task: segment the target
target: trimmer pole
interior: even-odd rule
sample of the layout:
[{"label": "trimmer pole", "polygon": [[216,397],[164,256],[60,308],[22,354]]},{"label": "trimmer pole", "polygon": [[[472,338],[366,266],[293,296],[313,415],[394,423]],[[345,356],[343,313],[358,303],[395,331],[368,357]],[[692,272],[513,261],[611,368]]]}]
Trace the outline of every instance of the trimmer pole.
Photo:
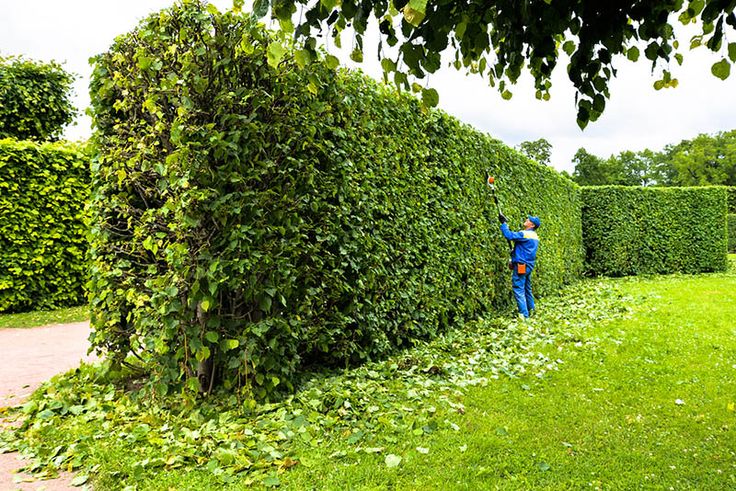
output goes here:
[{"label": "trimmer pole", "polygon": [[[495,190],[495,178],[489,174],[488,174],[486,182],[491,190],[494,201],[497,207],[498,214],[500,215],[502,214],[500,206]],[[507,239],[507,242],[509,246],[509,251],[512,252],[513,248],[511,241]]]}]

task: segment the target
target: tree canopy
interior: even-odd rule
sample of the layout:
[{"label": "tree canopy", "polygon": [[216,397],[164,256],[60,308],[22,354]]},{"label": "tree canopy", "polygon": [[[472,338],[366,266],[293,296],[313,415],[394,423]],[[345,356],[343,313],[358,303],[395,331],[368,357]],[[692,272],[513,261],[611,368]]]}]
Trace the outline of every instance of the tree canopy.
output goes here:
[{"label": "tree canopy", "polygon": [[[362,62],[364,51],[363,37],[369,27],[369,20],[375,19],[380,36],[378,54],[386,79],[390,77],[397,86],[421,92],[426,105],[437,104],[437,92],[410,81],[424,78],[441,67],[443,52],[453,56],[451,63],[457,69],[480,74],[506,98],[512,97],[508,86],[516,81],[525,69],[535,78],[536,98],[548,100],[550,96],[551,75],[563,50],[571,58],[567,67],[569,78],[576,90],[577,122],[583,128],[603,113],[609,95],[609,83],[616,74],[616,55],[622,55],[632,61],[639,60],[642,48],[645,56],[662,77],[654,83],[656,89],[677,86],[669,67],[673,60],[681,65],[683,58],[683,45],[694,48],[702,45],[723,56],[713,67],[712,73],[723,80],[729,76],[731,63],[736,62],[736,42],[724,43],[727,32],[736,28],[735,0],[685,0],[592,2],[583,0],[503,0],[492,2],[477,0],[255,0],[253,9],[256,16],[263,17],[269,13],[278,20],[281,28],[304,42],[306,51],[314,53],[317,37],[325,36],[341,47],[341,35],[347,28],[352,27],[352,59]],[[703,32],[684,44],[677,41],[674,27],[677,21],[683,24],[699,23]],[[243,4],[243,0],[235,0],[236,9]]]},{"label": "tree canopy", "polygon": [[519,151],[526,155],[528,157],[544,165],[550,165],[552,146],[546,139],[542,138],[534,141],[525,141],[519,144],[518,147]]},{"label": "tree canopy", "polygon": [[590,154],[583,148],[579,149],[572,160],[575,165],[573,180],[582,185],[607,185],[612,184],[636,186],[692,186],[717,185],[736,186],[736,130],[713,134],[701,134],[691,140],[684,140],[679,143],[668,145],[661,151],[654,151],[647,149],[637,152],[627,150],[606,159]]},{"label": "tree canopy", "polygon": [[66,71],[58,64],[53,62],[47,63],[32,61],[18,57],[0,58],[0,138],[11,138],[21,140],[54,140],[60,137],[64,127],[74,119],[76,111],[71,100],[72,84],[75,77]]}]

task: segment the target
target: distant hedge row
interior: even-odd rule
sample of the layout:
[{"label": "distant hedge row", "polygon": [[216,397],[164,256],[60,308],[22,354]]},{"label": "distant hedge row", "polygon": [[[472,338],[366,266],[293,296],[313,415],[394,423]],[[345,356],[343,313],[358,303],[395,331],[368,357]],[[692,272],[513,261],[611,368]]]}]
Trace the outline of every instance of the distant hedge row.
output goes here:
[{"label": "distant hedge row", "polygon": [[649,188],[614,186],[582,187],[583,215],[583,240],[586,250],[586,271],[591,274],[615,276],[645,274],[658,274],[679,272],[692,273],[722,271],[727,268],[727,235],[726,231],[727,209],[727,187],[677,188]]},{"label": "distant hedge row", "polygon": [[527,212],[541,215],[543,243],[536,280],[540,292],[549,292],[580,275],[582,264],[579,196],[576,185],[441,112],[424,113],[417,103],[356,74],[337,72],[322,62],[286,55],[251,18],[187,2],[147,18],[133,33],[118,37],[111,50],[96,59],[91,88],[98,154],[93,176],[91,300],[95,346],[120,359],[132,351],[150,360],[157,389],[164,391],[186,382],[193,389],[203,365],[212,367],[225,387],[246,386],[262,397],[291,382],[294,372],[308,364],[339,365],[373,358],[510,303],[506,245],[499,233],[495,208],[484,182],[487,168],[496,176],[507,216],[520,223]]},{"label": "distant hedge row", "polygon": [[0,139],[9,138],[40,141],[55,140],[60,137],[64,127],[74,119],[76,112],[71,99],[71,87],[74,77],[55,62],[43,63],[15,57],[7,58],[0,57]]},{"label": "distant hedge row", "polygon": [[736,253],[736,214],[730,213],[728,216],[728,248],[730,253]]},{"label": "distant hedge row", "polygon": [[57,144],[37,144],[6,139],[0,141],[0,234],[0,312],[18,312],[78,305],[84,302],[83,286],[86,274],[85,256],[87,227],[83,219],[84,207],[89,194],[89,160],[78,146]]}]

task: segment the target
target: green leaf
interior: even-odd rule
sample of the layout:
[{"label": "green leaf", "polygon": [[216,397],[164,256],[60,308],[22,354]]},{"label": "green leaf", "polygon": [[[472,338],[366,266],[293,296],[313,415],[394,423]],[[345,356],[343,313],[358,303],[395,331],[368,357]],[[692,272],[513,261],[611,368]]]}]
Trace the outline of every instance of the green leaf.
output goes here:
[{"label": "green leaf", "polygon": [[725,58],[720,61],[712,65],[711,70],[712,74],[718,78],[724,80],[728,78],[730,74],[731,65],[729,61]]},{"label": "green leaf", "polygon": [[562,47],[563,51],[569,56],[571,56],[574,52],[576,47],[574,42],[570,40],[566,41],[565,41]]},{"label": "green leaf", "polygon": [[229,351],[238,347],[240,343],[237,339],[229,339],[225,341],[225,351]]},{"label": "green leaf", "polygon": [[363,55],[362,51],[358,48],[355,48],[350,55],[350,59],[358,63],[362,63],[363,61]]},{"label": "green leaf", "polygon": [[262,311],[266,312],[270,312],[272,304],[272,300],[270,296],[265,295],[260,298],[259,307]]},{"label": "green leaf", "polygon": [[390,454],[385,457],[385,465],[389,468],[395,468],[399,466],[402,460],[402,457],[394,454]]},{"label": "green leaf", "polygon": [[209,311],[211,304],[209,300],[210,299],[203,299],[200,303],[201,309],[205,312]]},{"label": "green leaf", "polygon": [[426,10],[427,0],[409,0],[409,4],[408,4],[410,8],[423,15],[427,14],[426,13]]},{"label": "green leaf", "polygon": [[639,59],[640,55],[640,51],[639,51],[638,47],[634,46],[630,48],[629,48],[627,52],[627,57],[630,61],[635,62]]},{"label": "green leaf", "polygon": [[729,59],[733,62],[736,62],[736,42],[732,43],[728,43],[728,55]]},{"label": "green leaf", "polygon": [[436,107],[439,102],[439,95],[437,91],[433,87],[428,89],[422,89],[422,100],[423,104],[427,107]]},{"label": "green leaf", "polygon": [[384,72],[388,73],[390,72],[394,72],[396,69],[396,63],[392,60],[388,58],[383,58],[381,61],[381,66]]},{"label": "green leaf", "polygon": [[219,334],[216,332],[212,331],[208,331],[205,335],[206,340],[210,342],[211,343],[215,343],[217,342],[219,338]]},{"label": "green leaf", "polygon": [[267,487],[279,487],[281,483],[280,484],[280,479],[276,476],[269,476],[263,480],[263,485]]},{"label": "green leaf", "polygon": [[78,475],[71,481],[71,485],[75,487],[79,487],[83,485],[88,481],[89,477],[88,475]]},{"label": "green leaf", "polygon": [[261,18],[265,16],[270,6],[270,0],[255,0],[253,6],[253,15],[257,18]]},{"label": "green leaf", "polygon": [[311,61],[311,54],[308,50],[304,49],[300,49],[295,52],[294,57],[297,64],[300,68],[305,68]]},{"label": "green leaf", "polygon": [[336,57],[329,54],[325,56],[325,63],[327,67],[333,70],[336,69],[339,65],[339,59]]},{"label": "green leaf", "polygon": [[286,52],[286,48],[277,41],[272,41],[269,45],[267,53],[267,61],[270,66],[276,68],[283,58]]},{"label": "green leaf", "polygon": [[425,13],[414,9],[409,5],[406,5],[402,10],[404,18],[408,23],[416,27],[421,23],[425,16]]}]

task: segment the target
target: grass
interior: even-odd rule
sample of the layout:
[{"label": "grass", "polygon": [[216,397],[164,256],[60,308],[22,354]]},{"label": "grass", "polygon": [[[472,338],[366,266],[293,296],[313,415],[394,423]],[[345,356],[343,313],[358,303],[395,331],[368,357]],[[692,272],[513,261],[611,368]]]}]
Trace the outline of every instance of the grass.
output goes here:
[{"label": "grass", "polygon": [[[316,450],[309,456],[314,463],[284,474],[283,483],[287,488],[378,489],[736,489],[736,327],[736,276],[709,275],[697,277],[672,277],[616,281],[624,294],[641,299],[630,318],[594,325],[584,336],[597,342],[588,350],[573,351],[560,370],[539,378],[532,376],[508,378],[469,391],[464,400],[465,414],[457,420],[460,429],[428,439],[410,439],[392,450],[403,458],[399,468],[389,468],[382,457],[358,456],[340,461],[330,457],[330,448]],[[425,454],[417,452],[416,446],[430,450]]]},{"label": "grass", "polygon": [[12,314],[0,314],[0,328],[29,328],[55,324],[79,322],[85,321],[89,319],[89,311],[87,306],[79,306],[70,308],[48,311],[38,311],[26,313]]},{"label": "grass", "polygon": [[555,298],[544,299],[539,317],[528,324],[486,322],[379,363],[335,373],[316,375],[293,398],[249,412],[230,402],[215,407],[193,402],[156,401],[151,406],[132,399],[88,369],[58,380],[54,388],[38,395],[27,410],[33,423],[14,439],[4,436],[7,448],[22,448],[40,457],[36,470],[49,470],[50,463],[92,474],[95,489],[184,490],[263,488],[307,489],[736,489],[736,327],[736,273],[588,281]]}]

